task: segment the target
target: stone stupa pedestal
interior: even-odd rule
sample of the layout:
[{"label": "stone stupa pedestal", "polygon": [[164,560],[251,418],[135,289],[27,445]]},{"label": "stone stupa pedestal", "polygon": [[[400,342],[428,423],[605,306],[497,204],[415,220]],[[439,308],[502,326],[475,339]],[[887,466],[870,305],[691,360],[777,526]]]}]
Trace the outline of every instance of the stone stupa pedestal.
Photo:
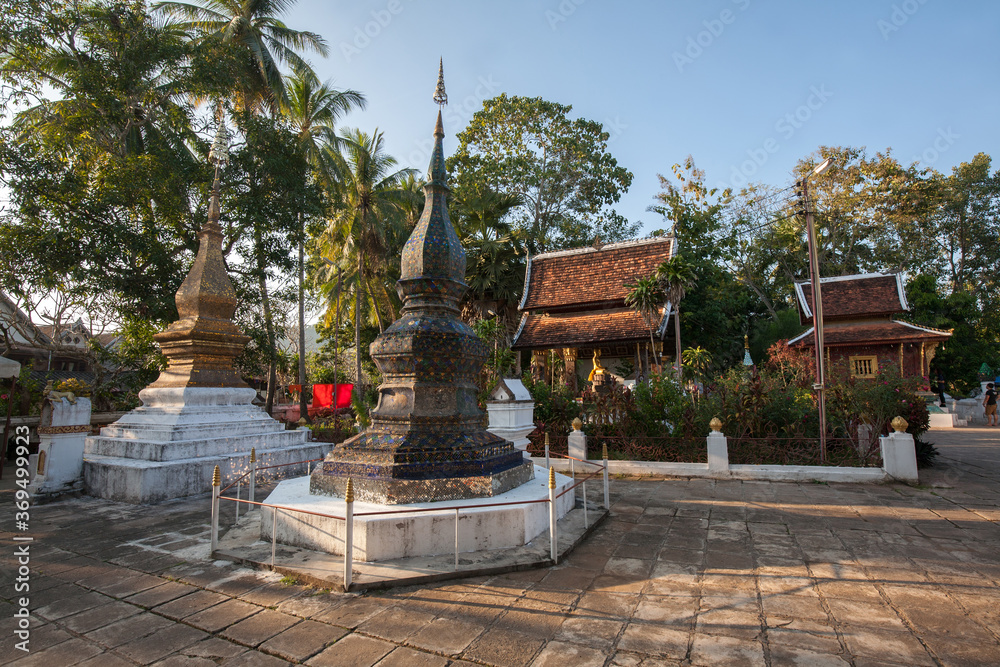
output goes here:
[{"label": "stone stupa pedestal", "polygon": [[214,466],[218,465],[227,479],[248,469],[251,449],[255,447],[260,466],[298,462],[322,457],[331,445],[309,442],[309,430],[286,431],[282,425],[251,403],[257,393],[243,382],[232,362],[249,340],[232,321],[237,301],[221,252],[223,235],[219,224],[219,164],[225,162],[225,129],[221,126],[210,156],[217,165],[208,220],[200,232],[198,255],[175,297],[180,318],[154,337],[168,361],[168,367],[153,384],[138,393],[143,405],[102,430],[100,435],[85,439],[84,482],[88,494],[112,500],[145,504],[210,492]]},{"label": "stone stupa pedestal", "polygon": [[[251,403],[255,395],[253,388],[212,388],[208,387],[166,388],[149,387],[139,392],[143,405],[102,430],[100,435],[86,438],[84,482],[88,494],[111,500],[140,504],[149,504],[209,492],[214,466],[218,464],[225,480],[248,471],[251,448],[255,448],[259,467],[321,458],[330,449],[330,444],[309,442],[307,429],[290,431]],[[303,463],[301,469],[290,467],[287,474],[304,474],[306,467]]]}]

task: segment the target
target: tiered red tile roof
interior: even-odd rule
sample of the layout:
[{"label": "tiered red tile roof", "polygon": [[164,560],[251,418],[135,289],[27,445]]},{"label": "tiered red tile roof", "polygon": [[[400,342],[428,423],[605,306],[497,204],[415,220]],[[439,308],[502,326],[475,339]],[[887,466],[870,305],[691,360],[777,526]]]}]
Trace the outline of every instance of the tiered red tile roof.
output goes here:
[{"label": "tiered red tile roof", "polygon": [[[853,346],[875,343],[883,343],[894,344],[903,342],[942,341],[950,337],[951,332],[894,320],[887,321],[825,326],[823,330],[824,347]],[[811,326],[806,332],[788,342],[790,347],[812,347],[814,343],[813,329]]]},{"label": "tiered red tile roof", "polygon": [[541,254],[529,259],[525,288],[520,309],[528,311],[570,308],[577,309],[615,302],[623,304],[627,291],[626,285],[653,273],[659,265],[673,256],[674,237],[658,237],[607,245],[598,250],[592,247]]},{"label": "tiered red tile roof", "polygon": [[[908,311],[900,275],[867,274],[831,278],[821,278],[820,283],[824,322],[859,319],[868,317],[889,316]],[[807,281],[796,285],[796,293],[799,301],[800,323],[811,325],[813,312],[811,282]]]},{"label": "tiered red tile roof", "polygon": [[649,339],[649,331],[641,317],[625,305],[626,285],[655,272],[656,268],[675,254],[675,242],[672,236],[610,244],[599,249],[591,247],[541,254],[529,259],[526,272],[524,294],[519,308],[524,314],[513,344],[513,349],[529,349],[581,346]]},{"label": "tiered red tile roof", "polygon": [[523,315],[521,327],[516,338],[515,349],[567,347],[627,342],[637,340],[649,341],[649,331],[644,321],[633,309],[617,309],[612,311],[601,312]]}]

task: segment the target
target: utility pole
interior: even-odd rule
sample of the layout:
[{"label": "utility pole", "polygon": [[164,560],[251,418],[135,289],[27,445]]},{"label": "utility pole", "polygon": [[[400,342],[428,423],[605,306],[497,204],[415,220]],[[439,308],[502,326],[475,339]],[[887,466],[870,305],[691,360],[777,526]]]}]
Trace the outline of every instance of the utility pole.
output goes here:
[{"label": "utility pole", "polygon": [[810,270],[810,279],[812,302],[812,316],[814,327],[814,341],[816,364],[816,381],[813,387],[816,392],[819,417],[820,460],[825,463],[827,457],[826,438],[825,373],[822,302],[816,233],[813,213],[810,203],[808,191],[808,176],[820,174],[830,166],[832,160],[828,158],[808,175],[798,181],[800,202],[806,220]]}]

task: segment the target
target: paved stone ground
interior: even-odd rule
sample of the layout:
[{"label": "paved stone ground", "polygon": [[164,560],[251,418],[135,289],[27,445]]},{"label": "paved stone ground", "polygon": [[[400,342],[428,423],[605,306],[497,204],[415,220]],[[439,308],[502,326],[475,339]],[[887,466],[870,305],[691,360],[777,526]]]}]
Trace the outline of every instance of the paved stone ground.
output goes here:
[{"label": "paved stone ground", "polygon": [[[225,563],[206,561],[208,499],[139,508],[90,499],[74,499],[31,509],[31,654],[16,651],[12,631],[15,607],[12,509],[3,511],[0,592],[0,662],[26,666],[210,665],[429,666],[454,664],[614,666],[705,665],[1000,665],[1000,429],[973,428],[931,433],[942,453],[941,466],[921,473],[922,485],[841,485],[683,480],[615,480],[611,518],[559,567],[361,595],[345,595],[312,589]],[[9,490],[0,501],[13,508]]]}]

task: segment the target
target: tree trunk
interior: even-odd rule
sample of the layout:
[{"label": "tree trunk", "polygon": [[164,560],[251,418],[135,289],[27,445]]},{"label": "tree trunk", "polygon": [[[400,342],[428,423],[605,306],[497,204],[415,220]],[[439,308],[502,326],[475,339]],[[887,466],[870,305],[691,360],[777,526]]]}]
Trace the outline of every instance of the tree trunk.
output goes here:
[{"label": "tree trunk", "polygon": [[304,298],[304,230],[301,212],[299,216],[300,228],[300,236],[298,250],[298,309],[299,341],[298,382],[300,386],[299,407],[300,418],[304,418],[309,422],[308,409],[308,404],[305,391],[306,379],[305,317]]},{"label": "tree trunk", "polygon": [[361,391],[363,386],[360,341],[360,307],[363,296],[363,273],[364,253],[359,249],[358,263],[356,281],[355,308],[355,338],[356,362],[356,376],[355,381],[357,390]]},{"label": "tree trunk", "polygon": [[675,350],[676,354],[675,365],[676,374],[679,382],[680,381],[682,369],[681,352],[681,334],[679,316],[679,305],[674,305],[675,339]]},{"label": "tree trunk", "polygon": [[270,415],[273,407],[276,379],[276,349],[272,315],[262,263],[258,260],[258,282],[261,295],[267,340],[269,361],[268,368],[268,386],[265,404],[265,411]]}]

